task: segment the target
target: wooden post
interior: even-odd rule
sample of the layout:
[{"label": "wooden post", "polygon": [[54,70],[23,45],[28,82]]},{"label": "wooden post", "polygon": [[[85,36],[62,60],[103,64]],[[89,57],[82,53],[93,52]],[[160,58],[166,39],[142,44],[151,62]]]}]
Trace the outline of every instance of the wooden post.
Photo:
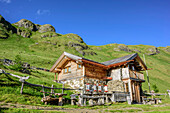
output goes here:
[{"label": "wooden post", "polygon": [[20,94],[22,94],[24,85],[24,82],[22,82],[22,84]]},{"label": "wooden post", "polygon": [[[51,95],[53,93],[53,89],[51,89]],[[51,87],[53,88],[53,83]]]},{"label": "wooden post", "polygon": [[108,103],[108,97],[106,92],[106,103]]},{"label": "wooden post", "polygon": [[45,94],[44,87],[42,84],[42,89],[44,98],[45,98]]},{"label": "wooden post", "polygon": [[71,99],[71,105],[74,105],[74,99]]},{"label": "wooden post", "polygon": [[84,106],[86,106],[86,98],[82,99],[84,100]]},{"label": "wooden post", "polygon": [[63,104],[63,100],[62,96],[64,95],[59,95],[59,101],[58,106],[62,106]]},{"label": "wooden post", "polygon": [[[55,94],[54,89],[51,89],[51,94],[54,94],[55,99],[56,98]],[[53,83],[51,87],[53,88]]]},{"label": "wooden post", "polygon": [[62,91],[62,95],[64,92],[64,84],[63,82]]},{"label": "wooden post", "polygon": [[83,99],[79,94],[79,105],[82,106],[83,106]]},{"label": "wooden post", "polygon": [[93,106],[93,99],[90,99],[89,101],[89,105],[92,106]]}]

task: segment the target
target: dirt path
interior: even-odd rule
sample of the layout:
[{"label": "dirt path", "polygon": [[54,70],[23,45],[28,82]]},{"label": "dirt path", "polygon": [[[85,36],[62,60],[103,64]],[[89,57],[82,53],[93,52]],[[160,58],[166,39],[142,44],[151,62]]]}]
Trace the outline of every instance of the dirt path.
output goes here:
[{"label": "dirt path", "polygon": [[[0,108],[19,108],[34,109],[45,111],[59,111],[69,113],[104,113],[119,112],[136,112],[140,113],[145,112],[142,108],[135,107],[119,108],[115,109],[108,107],[109,108],[97,109],[93,109],[81,108],[83,109],[79,108],[70,108],[54,107],[38,106],[27,105],[17,104],[8,103],[0,102]],[[162,105],[155,105],[152,107],[159,107],[170,106],[170,104],[166,104]],[[153,111],[152,109],[151,111]]]},{"label": "dirt path", "polygon": [[100,112],[98,110],[96,111],[97,110],[85,109],[81,109],[75,108],[77,109],[73,108],[64,108],[60,107],[62,108],[52,107],[38,106],[27,105],[17,104],[8,103],[0,102],[0,108],[19,108],[34,109],[48,111],[59,111],[63,112],[76,113],[96,113]]}]

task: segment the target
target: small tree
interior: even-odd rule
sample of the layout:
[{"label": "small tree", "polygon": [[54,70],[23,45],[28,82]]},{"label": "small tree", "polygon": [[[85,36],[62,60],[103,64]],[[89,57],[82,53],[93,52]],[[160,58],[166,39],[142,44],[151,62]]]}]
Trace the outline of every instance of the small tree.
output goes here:
[{"label": "small tree", "polygon": [[156,84],[155,83],[152,87],[155,92],[155,93],[159,92],[159,90]]}]

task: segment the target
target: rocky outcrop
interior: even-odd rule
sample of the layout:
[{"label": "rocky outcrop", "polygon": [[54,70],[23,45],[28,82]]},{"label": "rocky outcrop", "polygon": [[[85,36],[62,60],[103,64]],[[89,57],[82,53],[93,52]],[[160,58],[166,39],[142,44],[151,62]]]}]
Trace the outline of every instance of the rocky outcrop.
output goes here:
[{"label": "rocky outcrop", "polygon": [[149,52],[144,54],[151,55],[155,55],[161,52],[157,49],[159,48],[153,47],[151,47],[147,49],[147,52]]},{"label": "rocky outcrop", "polygon": [[37,30],[35,24],[30,21],[25,19],[22,19],[16,23],[13,24],[19,27],[23,27],[32,31],[36,31]]},{"label": "rocky outcrop", "polygon": [[[52,25],[48,24],[43,25],[35,24],[30,21],[25,19],[22,19],[16,23],[13,24],[19,27],[17,29],[17,34],[27,38],[31,38],[30,37],[32,33],[30,32],[34,32],[37,31],[41,33],[50,32],[55,32],[55,29]],[[43,37],[49,37],[58,36],[56,35],[47,35],[49,36],[45,35],[40,36]]]},{"label": "rocky outcrop", "polygon": [[132,52],[132,50],[127,47],[129,46],[123,45],[118,45],[118,46],[113,48],[114,51],[119,51]]},{"label": "rocky outcrop", "polygon": [[46,25],[42,25],[38,28],[38,32],[42,33],[47,32],[55,32],[55,29],[52,25],[48,24],[44,24]]},{"label": "rocky outcrop", "polygon": [[[87,45],[79,43],[74,43],[76,42],[69,41],[67,45],[68,47],[72,47],[76,49],[75,50],[84,56],[85,55],[96,55],[96,53],[92,51]],[[89,50],[91,51],[86,52],[83,50]]]},{"label": "rocky outcrop", "polygon": [[168,46],[163,49],[167,52],[170,52],[170,46]]},{"label": "rocky outcrop", "polygon": [[17,34],[22,36],[26,38],[30,38],[31,34],[31,32],[27,30],[23,29],[17,28]]},{"label": "rocky outcrop", "polygon": [[118,49],[122,50],[120,51],[132,52],[132,50],[127,47],[129,46],[124,45],[120,45],[119,44]]},{"label": "rocky outcrop", "polygon": [[53,34],[42,34],[41,36],[42,38],[51,37],[55,37],[59,35],[56,33]]},{"label": "rocky outcrop", "polygon": [[14,27],[0,15],[0,38],[5,39],[7,39],[9,35],[7,34],[12,33],[16,33],[17,31],[15,27]]}]

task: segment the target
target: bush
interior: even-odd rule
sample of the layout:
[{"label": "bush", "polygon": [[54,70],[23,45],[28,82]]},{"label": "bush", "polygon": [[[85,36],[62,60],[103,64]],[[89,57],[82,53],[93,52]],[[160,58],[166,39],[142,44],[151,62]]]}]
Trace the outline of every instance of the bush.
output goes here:
[{"label": "bush", "polygon": [[156,85],[155,83],[153,86],[152,86],[155,93],[159,92],[159,90],[157,86]]}]

